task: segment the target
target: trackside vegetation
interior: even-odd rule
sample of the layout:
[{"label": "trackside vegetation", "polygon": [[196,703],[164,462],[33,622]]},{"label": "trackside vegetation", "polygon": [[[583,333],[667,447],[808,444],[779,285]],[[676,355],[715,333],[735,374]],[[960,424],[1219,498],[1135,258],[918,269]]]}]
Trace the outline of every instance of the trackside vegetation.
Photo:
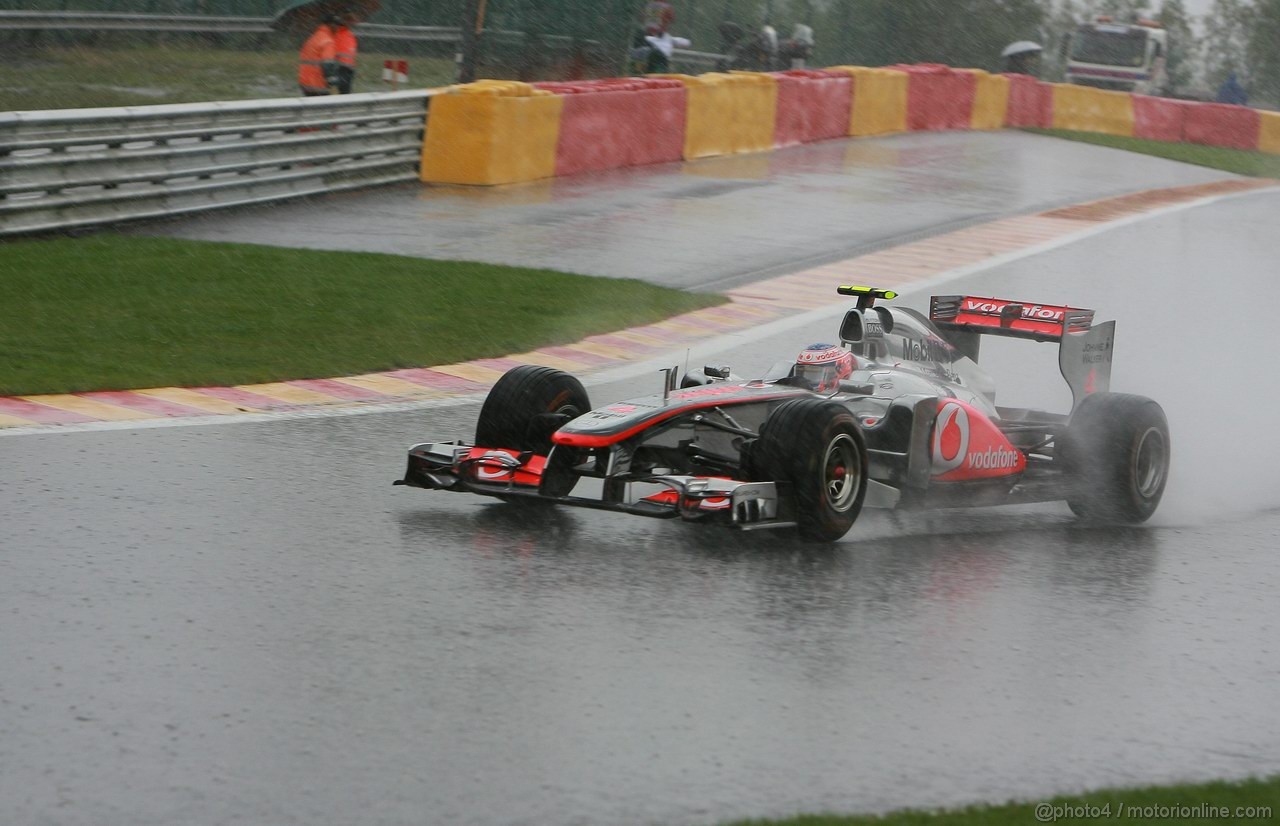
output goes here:
[{"label": "trackside vegetation", "polygon": [[724,826],[1026,826],[1038,823],[1065,824],[1069,826],[1095,826],[1099,823],[1147,824],[1159,823],[1163,826],[1187,826],[1210,823],[1275,823],[1280,817],[1280,776],[1265,779],[1106,790],[1039,801],[975,806],[960,809],[933,811],[902,811],[881,815],[849,816],[823,814],[805,815],[779,820],[740,820]]},{"label": "trackside vegetation", "polygon": [[318,251],[104,234],[84,237],[0,243],[0,396],[168,386],[210,386],[335,376],[443,364],[521,352],[659,320],[726,301],[723,297],[661,288],[638,281],[581,276],[556,271],[363,253]]},{"label": "trackside vegetation", "polygon": [[[0,111],[124,106],[288,97],[297,96],[297,45],[282,36],[271,35],[259,49],[214,49],[193,36],[175,36],[163,44],[131,43],[132,38],[125,34],[111,37],[122,44],[119,48],[76,46],[10,47],[6,73],[0,77]],[[355,92],[388,91],[391,87],[381,81],[383,60],[409,57],[412,85],[400,87],[420,89],[452,83],[457,71],[451,60],[361,49],[358,56]]]},{"label": "trackside vegetation", "polygon": [[1246,176],[1280,178],[1280,155],[1244,150],[1179,143],[1174,143],[1093,133],[1054,129],[1028,128],[1024,131],[1150,155],[1180,162],[1203,166]]}]

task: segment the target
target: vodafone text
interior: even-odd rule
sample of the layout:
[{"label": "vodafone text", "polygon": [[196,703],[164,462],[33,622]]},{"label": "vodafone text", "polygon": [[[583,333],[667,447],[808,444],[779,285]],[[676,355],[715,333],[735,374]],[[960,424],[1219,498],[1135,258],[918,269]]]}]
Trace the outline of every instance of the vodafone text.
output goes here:
[{"label": "vodafone text", "polygon": [[[1067,308],[1054,306],[1032,305],[1025,305],[1022,309],[1022,317],[1028,319],[1058,321],[1063,320]],[[996,302],[967,299],[964,304],[964,311],[985,314],[999,315],[1005,307],[1009,306],[1012,302]]]}]

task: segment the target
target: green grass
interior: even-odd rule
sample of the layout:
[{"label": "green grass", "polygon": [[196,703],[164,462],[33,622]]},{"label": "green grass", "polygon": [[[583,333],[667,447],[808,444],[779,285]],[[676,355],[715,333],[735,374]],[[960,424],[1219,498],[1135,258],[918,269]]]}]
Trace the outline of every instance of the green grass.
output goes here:
[{"label": "green grass", "polygon": [[[297,96],[297,52],[284,37],[266,39],[263,48],[256,50],[216,49],[191,38],[166,45],[139,45],[123,49],[79,46],[41,48],[10,51],[5,71],[0,74],[0,111],[119,106],[269,98]],[[452,83],[457,71],[451,61],[439,58],[409,57],[411,88],[424,88]],[[381,79],[383,60],[406,56],[363,51],[359,52],[354,92],[391,90]]]},{"label": "green grass", "polygon": [[[1096,826],[1101,823],[1182,825],[1216,823],[1276,823],[1280,818],[1280,776],[1268,779],[1145,787],[1138,789],[1100,791],[1077,796],[1060,796],[1050,800],[930,812],[920,811],[902,811],[879,816],[806,815],[782,820],[738,820],[728,826],[1026,826],[1042,822],[1080,826]],[[1186,807],[1188,813],[1212,814],[1208,806],[1227,807],[1229,816],[1180,817],[1178,811],[1147,811],[1148,807]],[[1270,814],[1247,818],[1247,812],[1236,815],[1236,807],[1270,807]],[[1049,813],[1062,816],[1043,819],[1037,816],[1037,806],[1048,807]]]},{"label": "green grass", "polygon": [[1173,143],[1068,130],[1028,128],[1024,131],[1151,155],[1176,161],[1208,167],[1246,176],[1280,178],[1280,155],[1251,151],[1178,143]]},{"label": "green grass", "polygon": [[261,246],[102,235],[87,238],[20,241],[0,244],[0,395],[169,386],[221,385],[354,374],[499,356],[650,322],[725,301],[722,297],[665,289],[637,281],[587,277],[544,270],[419,259],[380,254],[298,250]]}]

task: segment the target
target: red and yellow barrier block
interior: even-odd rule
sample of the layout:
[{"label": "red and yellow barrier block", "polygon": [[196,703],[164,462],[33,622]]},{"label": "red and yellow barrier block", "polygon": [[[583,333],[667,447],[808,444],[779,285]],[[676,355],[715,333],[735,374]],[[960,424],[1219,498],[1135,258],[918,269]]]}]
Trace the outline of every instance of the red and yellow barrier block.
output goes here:
[{"label": "red and yellow barrier block", "polygon": [[421,180],[432,183],[495,185],[535,180],[556,175],[556,155],[564,98],[521,82],[484,80],[453,87],[447,93],[433,97],[430,107],[421,163]]},{"label": "red and yellow barrier block", "polygon": [[772,73],[777,85],[777,104],[773,143],[776,148],[842,137],[848,134],[853,96],[853,77],[846,73],[817,70],[793,70],[784,72]]},{"label": "red and yellow barrier block", "polygon": [[1133,95],[1134,137],[1153,140],[1172,142],[1183,142],[1188,104],[1178,100],[1140,95]]},{"label": "red and yellow barrier block", "polygon": [[1189,104],[1186,114],[1184,141],[1204,145],[1249,150],[1260,149],[1261,116],[1259,111],[1244,106],[1210,103]]},{"label": "red and yellow barrier block", "polygon": [[674,74],[658,76],[678,79],[685,85],[687,94],[686,129],[684,139],[684,156],[685,160],[767,150],[773,147],[778,91],[776,78],[766,73],[745,72],[713,73],[695,76]]},{"label": "red and yellow barrier block", "polygon": [[976,77],[971,73],[959,71],[940,64],[916,64],[892,67],[908,74],[907,127],[913,131],[938,131],[970,128],[976,89]]},{"label": "red and yellow barrier block", "polygon": [[971,118],[969,128],[977,130],[996,130],[1004,127],[1008,116],[1011,84],[1007,76],[989,73],[982,70],[968,69],[963,71],[973,75],[975,84]]},{"label": "red and yellow barrier block", "polygon": [[853,97],[848,136],[868,136],[889,134],[907,131],[907,112],[909,81],[907,73],[896,69],[853,66],[836,66],[829,70],[835,72],[846,72],[854,78]]},{"label": "red and yellow barrier block", "polygon": [[997,129],[1003,127],[1041,127],[1280,153],[1280,115],[1239,106],[1190,102],[1039,81],[1031,77],[929,64],[880,68],[850,66],[771,73],[737,72],[531,84],[490,80],[454,87],[431,101],[421,175],[425,182],[493,185],[629,166],[751,153],[844,136],[877,136],[913,130]]},{"label": "red and yellow barrier block", "polygon": [[1066,84],[1053,84],[1053,128],[1131,137],[1134,132],[1134,109],[1131,94]]},{"label": "red and yellow barrier block", "polygon": [[598,171],[629,166],[678,161],[683,157],[686,124],[687,94],[683,83],[676,79],[646,77],[567,82],[552,82],[535,84],[539,89],[563,96],[564,102],[555,154],[555,176],[564,176],[586,171]]},{"label": "red and yellow barrier block", "polygon": [[1260,119],[1259,150],[1274,154],[1280,154],[1280,112],[1260,112]]},{"label": "red and yellow barrier block", "polygon": [[1050,128],[1053,123],[1053,84],[1042,82],[1030,76],[1018,74],[1003,75],[1009,82],[1009,89],[1005,125],[1014,128],[1028,127],[1039,128]]}]

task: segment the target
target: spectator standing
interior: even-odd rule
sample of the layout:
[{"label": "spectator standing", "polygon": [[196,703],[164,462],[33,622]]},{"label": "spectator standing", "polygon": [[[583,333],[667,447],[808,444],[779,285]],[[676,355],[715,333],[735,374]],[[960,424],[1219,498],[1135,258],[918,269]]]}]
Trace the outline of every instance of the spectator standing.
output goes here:
[{"label": "spectator standing", "polygon": [[646,48],[644,68],[644,74],[658,74],[670,72],[670,61],[675,48],[687,48],[692,45],[691,41],[685,38],[672,36],[668,31],[658,35],[646,35],[644,39]]},{"label": "spectator standing", "polygon": [[336,56],[337,52],[334,31],[341,21],[335,16],[327,16],[303,44],[299,54],[299,64],[298,81],[302,94],[306,96],[318,96],[331,94],[337,87],[340,81]]},{"label": "spectator standing", "polygon": [[1001,56],[1004,62],[1004,73],[1022,74],[1034,77],[1039,77],[1040,61],[1043,48],[1040,44],[1030,41],[1018,41],[1008,46],[1002,51]]},{"label": "spectator standing", "polygon": [[1238,105],[1247,105],[1247,93],[1239,81],[1235,72],[1231,72],[1218,90],[1215,102]]},{"label": "spectator standing", "polygon": [[340,94],[348,94],[352,92],[356,68],[356,62],[358,45],[356,36],[351,27],[355,25],[355,16],[348,12],[341,16],[340,22],[333,30],[338,77],[337,89]]},{"label": "spectator standing", "polygon": [[778,41],[775,28],[766,24],[753,34],[749,34],[743,27],[736,23],[726,21],[720,25],[720,32],[724,57],[717,62],[717,71],[743,70],[754,71],[769,71],[773,69],[778,58]]},{"label": "spectator standing", "polygon": [[808,25],[796,23],[791,38],[785,41],[780,48],[780,56],[784,63],[790,63],[786,67],[794,70],[806,68],[807,62],[811,57],[815,42],[812,28]]},{"label": "spectator standing", "polygon": [[759,64],[757,71],[773,71],[778,68],[779,44],[779,39],[776,29],[767,22],[760,30],[758,37],[760,53]]},{"label": "spectator standing", "polygon": [[670,72],[670,61],[675,48],[687,48],[692,45],[690,39],[672,36],[668,30],[675,19],[675,9],[667,0],[654,0],[645,6],[643,31],[638,34],[633,44],[632,57],[636,71],[646,74],[665,73]]},{"label": "spectator standing", "polygon": [[644,14],[646,19],[644,25],[646,35],[659,36],[666,33],[675,19],[675,10],[671,3],[664,0],[653,0],[646,5]]},{"label": "spectator standing", "polygon": [[741,67],[744,59],[743,55],[747,47],[747,39],[745,31],[741,25],[731,21],[723,21],[718,28],[721,40],[720,51],[723,55],[717,62],[716,71],[726,72]]}]

